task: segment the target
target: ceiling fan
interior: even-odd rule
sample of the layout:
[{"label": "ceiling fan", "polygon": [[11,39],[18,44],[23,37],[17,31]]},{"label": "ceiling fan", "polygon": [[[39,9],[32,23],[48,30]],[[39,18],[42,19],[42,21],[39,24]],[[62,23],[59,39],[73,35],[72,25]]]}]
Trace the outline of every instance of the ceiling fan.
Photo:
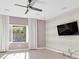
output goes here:
[{"label": "ceiling fan", "polygon": [[28,3],[30,3],[26,6],[18,4],[14,4],[17,6],[23,7],[28,9],[25,11],[25,15],[26,14],[29,12],[29,8],[33,10],[42,12],[42,9],[37,8],[33,7],[33,2],[32,4],[33,0],[28,0]]}]

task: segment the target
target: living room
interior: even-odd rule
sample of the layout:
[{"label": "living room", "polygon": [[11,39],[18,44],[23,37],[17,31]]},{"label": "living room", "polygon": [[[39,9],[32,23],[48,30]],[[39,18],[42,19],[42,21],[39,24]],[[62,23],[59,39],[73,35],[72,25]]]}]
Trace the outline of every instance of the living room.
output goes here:
[{"label": "living room", "polygon": [[[79,0],[65,0],[67,1],[62,0],[58,1],[60,0],[15,0],[9,1],[11,0],[5,1],[6,0],[1,0],[0,3],[0,28],[1,26],[0,33],[0,59],[12,59],[10,58],[17,59],[19,58],[24,59],[56,59],[79,59],[79,42],[78,37],[79,39],[79,34],[74,35],[76,34],[73,33],[78,33],[79,31]],[[74,23],[77,25],[73,25]],[[68,28],[68,32],[66,31]],[[71,24],[73,24],[72,25],[68,25]],[[67,32],[64,32],[65,31]]]}]

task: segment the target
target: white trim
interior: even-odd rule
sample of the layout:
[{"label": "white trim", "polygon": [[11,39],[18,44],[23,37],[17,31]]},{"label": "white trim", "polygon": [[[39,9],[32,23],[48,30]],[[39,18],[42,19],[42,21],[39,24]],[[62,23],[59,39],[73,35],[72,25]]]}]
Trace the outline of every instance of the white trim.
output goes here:
[{"label": "white trim", "polygon": [[47,48],[43,47],[39,47],[41,48],[32,49],[26,48],[28,49],[21,49],[9,50],[9,52],[13,51],[17,52],[15,51],[23,51],[34,50],[45,49]]},{"label": "white trim", "polygon": [[38,49],[46,49],[46,47],[41,47],[39,48],[35,48]]},{"label": "white trim", "polygon": [[[59,53],[63,55],[70,56],[69,53],[68,53],[61,51],[54,49],[52,49],[47,47],[45,48],[51,51],[53,51]],[[79,56],[75,55],[72,56],[74,57],[70,57],[74,59],[77,58],[79,59]]]},{"label": "white trim", "polygon": [[23,24],[19,25],[21,24],[11,24],[9,25],[18,26],[27,26],[25,25],[21,25]]},{"label": "white trim", "polygon": [[47,48],[47,47],[45,48],[51,51],[53,51],[59,53],[63,53],[63,52],[55,49]]},{"label": "white trim", "polygon": [[29,43],[28,39],[29,41],[28,34],[29,36],[28,29],[28,25],[26,25],[26,43]]},{"label": "white trim", "polygon": [[21,51],[25,51],[30,50],[28,48],[26,49],[20,49],[8,50],[8,52],[11,52],[16,51],[14,52]]},{"label": "white trim", "polygon": [[9,42],[13,42],[13,25],[11,24],[9,24],[9,32],[10,36],[9,34],[10,38],[9,36]]}]

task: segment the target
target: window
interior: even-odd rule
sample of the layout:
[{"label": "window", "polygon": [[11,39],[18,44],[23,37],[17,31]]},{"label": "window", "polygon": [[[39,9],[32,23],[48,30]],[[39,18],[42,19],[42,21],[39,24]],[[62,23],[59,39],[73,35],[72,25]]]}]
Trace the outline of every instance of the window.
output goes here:
[{"label": "window", "polygon": [[26,27],[24,26],[13,26],[13,42],[26,42]]},{"label": "window", "polygon": [[24,26],[26,25],[10,25],[9,29],[10,27],[9,31],[9,35],[10,39],[9,37],[9,42],[28,42],[28,25]]}]

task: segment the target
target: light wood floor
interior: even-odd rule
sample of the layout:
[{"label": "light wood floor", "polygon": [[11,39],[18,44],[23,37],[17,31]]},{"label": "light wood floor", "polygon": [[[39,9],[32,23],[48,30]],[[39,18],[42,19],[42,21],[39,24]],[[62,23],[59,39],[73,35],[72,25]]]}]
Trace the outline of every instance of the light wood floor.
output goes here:
[{"label": "light wood floor", "polygon": [[[40,49],[42,50],[31,50],[24,52],[26,51],[14,53],[12,52],[6,53],[1,57],[0,58],[1,59],[71,59],[71,58],[64,56],[61,54],[54,52],[44,49]],[[2,55],[1,52],[0,55]]]}]

